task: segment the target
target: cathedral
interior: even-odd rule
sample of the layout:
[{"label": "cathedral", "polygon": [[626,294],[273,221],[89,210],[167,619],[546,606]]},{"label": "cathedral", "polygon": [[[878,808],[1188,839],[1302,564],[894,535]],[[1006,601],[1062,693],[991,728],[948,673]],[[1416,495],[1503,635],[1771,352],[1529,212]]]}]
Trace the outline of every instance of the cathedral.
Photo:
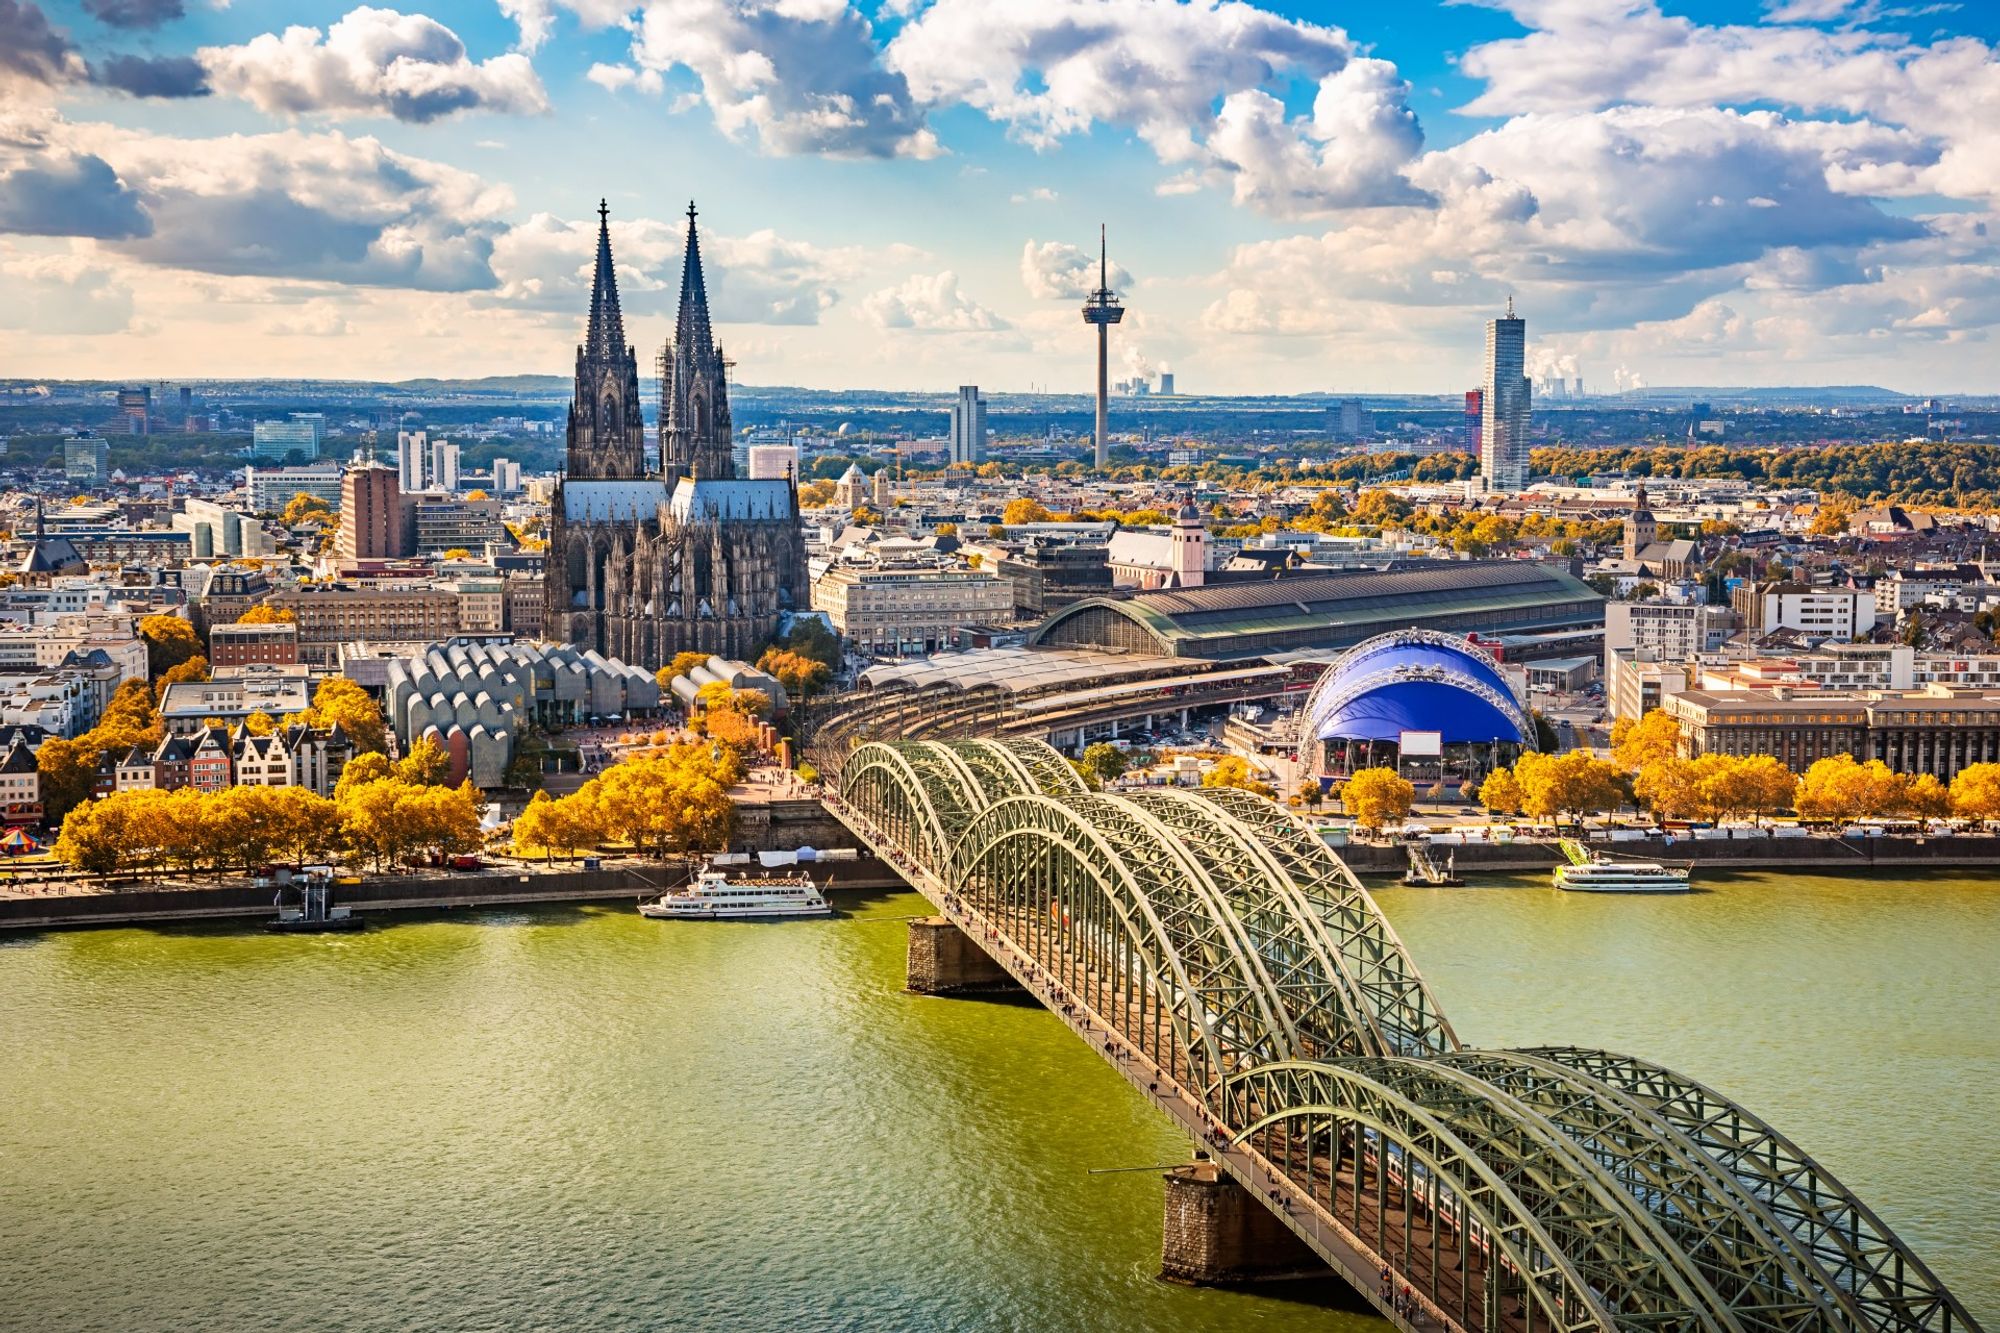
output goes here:
[{"label": "cathedral", "polygon": [[808,606],[807,574],[795,479],[751,480],[735,476],[725,357],[713,339],[692,203],[689,212],[680,303],[673,338],[662,353],[658,433],[662,468],[657,475],[645,466],[643,411],[635,350],[625,342],[608,230],[608,210],[602,205],[586,340],[579,346],[568,422],[566,471],[552,501],[545,581],[545,635],[652,669],[686,650],[751,660],[775,634],[781,614]]}]

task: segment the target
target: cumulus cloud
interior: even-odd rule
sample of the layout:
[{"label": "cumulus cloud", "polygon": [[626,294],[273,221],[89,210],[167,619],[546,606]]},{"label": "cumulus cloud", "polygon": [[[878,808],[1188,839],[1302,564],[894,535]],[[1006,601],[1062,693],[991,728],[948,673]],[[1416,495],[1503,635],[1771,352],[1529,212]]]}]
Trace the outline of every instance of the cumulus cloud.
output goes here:
[{"label": "cumulus cloud", "polygon": [[[553,33],[559,0],[498,0],[500,11],[516,24],[519,33],[518,50],[531,54],[538,50]],[[560,0],[561,7],[574,13],[585,29],[592,31],[624,23],[631,7],[625,0]]]},{"label": "cumulus cloud", "polygon": [[[812,325],[840,299],[839,285],[856,277],[871,259],[858,249],[818,247],[763,229],[741,237],[704,230],[700,238],[712,314],[720,324]],[[523,307],[580,318],[587,305],[597,226],[595,217],[567,220],[541,212],[497,238],[492,264],[502,283],[491,297],[495,305]],[[685,239],[684,221],[612,218],[611,225],[622,307],[629,316],[669,315],[677,308]]]},{"label": "cumulus cloud", "polygon": [[[1036,299],[1081,299],[1098,287],[1100,277],[1098,256],[1066,242],[1057,241],[1039,242],[1031,239],[1024,244],[1020,267],[1022,280],[1030,296]],[[1112,260],[1106,274],[1114,290],[1128,288],[1132,281],[1131,273]]]},{"label": "cumulus cloud", "polygon": [[85,74],[84,64],[65,34],[51,26],[42,10],[31,0],[0,0],[0,90],[10,86],[56,85],[81,79]]},{"label": "cumulus cloud", "polygon": [[0,283],[4,283],[9,298],[0,304],[0,327],[23,330],[42,336],[110,334],[124,331],[131,322],[134,305],[132,290],[108,267],[77,254],[12,256],[0,251]]},{"label": "cumulus cloud", "polygon": [[481,110],[505,113],[540,113],[549,107],[545,91],[525,55],[509,54],[474,63],[456,33],[427,16],[364,6],[353,10],[326,30],[296,25],[279,34],[262,34],[244,45],[202,48],[198,55],[216,91],[237,96],[272,114],[374,115],[421,123],[462,111]]},{"label": "cumulus cloud", "polygon": [[[177,139],[103,125],[61,125],[51,132],[63,151],[93,157],[113,168],[120,190],[134,197],[144,223],[105,238],[113,251],[143,263],[214,273],[446,291],[482,290],[495,285],[489,257],[513,198],[466,172],[392,151],[374,139],[295,131],[201,139]],[[63,234],[89,234],[67,227]]]},{"label": "cumulus cloud", "polygon": [[184,17],[185,11],[183,0],[84,0],[83,9],[93,17],[106,25],[122,28],[153,28]]},{"label": "cumulus cloud", "polygon": [[0,232],[35,235],[84,237],[105,240],[130,239],[150,235],[153,225],[137,194],[122,181],[107,161],[93,154],[59,150],[19,156],[12,167],[0,172]]},{"label": "cumulus cloud", "polygon": [[841,0],[644,0],[631,50],[635,64],[657,74],[683,67],[694,74],[718,127],[730,137],[751,140],[764,152],[781,155],[810,153],[841,157],[933,157],[941,151],[902,74],[882,67],[868,20]]},{"label": "cumulus cloud", "polygon": [[614,94],[630,87],[648,96],[660,96],[664,87],[664,81],[657,70],[637,70],[625,65],[594,63],[585,74],[590,81]]},{"label": "cumulus cloud", "polygon": [[180,56],[150,57],[126,54],[113,56],[97,62],[91,67],[90,76],[94,83],[138,97],[161,98],[187,98],[205,96],[210,92],[204,67],[195,58]]},{"label": "cumulus cloud", "polygon": [[940,333],[986,332],[1008,328],[1008,322],[961,291],[956,273],[948,270],[934,275],[914,275],[898,286],[877,291],[865,299],[862,308],[867,317],[881,328]]}]

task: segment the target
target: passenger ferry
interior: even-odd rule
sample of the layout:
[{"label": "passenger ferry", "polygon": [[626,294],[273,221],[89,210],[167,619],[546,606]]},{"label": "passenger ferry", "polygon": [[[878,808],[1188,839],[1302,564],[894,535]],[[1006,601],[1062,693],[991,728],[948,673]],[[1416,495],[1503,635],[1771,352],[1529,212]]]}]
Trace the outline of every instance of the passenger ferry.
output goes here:
[{"label": "passenger ferry", "polygon": [[832,909],[809,877],[802,875],[783,877],[759,877],[731,880],[722,870],[704,869],[690,886],[671,891],[638,907],[641,914],[654,919],[732,919],[830,915]]},{"label": "passenger ferry", "polygon": [[1565,891],[1605,893],[1678,893],[1691,891],[1689,866],[1673,867],[1654,862],[1634,861],[1613,861],[1591,853],[1577,843],[1565,839],[1563,849],[1570,863],[1559,866],[1554,873],[1554,887]]}]

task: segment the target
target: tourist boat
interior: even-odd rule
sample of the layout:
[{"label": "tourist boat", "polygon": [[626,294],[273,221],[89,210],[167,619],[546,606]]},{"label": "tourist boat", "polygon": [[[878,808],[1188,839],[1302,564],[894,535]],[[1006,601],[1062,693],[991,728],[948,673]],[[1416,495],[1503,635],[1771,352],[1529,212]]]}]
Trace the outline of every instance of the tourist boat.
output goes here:
[{"label": "tourist boat", "polygon": [[711,867],[702,871],[690,886],[671,891],[638,907],[641,914],[654,919],[713,919],[762,918],[831,915],[832,908],[810,878],[803,875],[775,877],[771,875],[730,880],[726,873]]},{"label": "tourist boat", "polygon": [[1565,839],[1563,849],[1569,860],[1554,871],[1554,887],[1565,891],[1605,893],[1675,893],[1691,891],[1690,866],[1668,866],[1656,862],[1612,860],[1588,851],[1579,844]]}]

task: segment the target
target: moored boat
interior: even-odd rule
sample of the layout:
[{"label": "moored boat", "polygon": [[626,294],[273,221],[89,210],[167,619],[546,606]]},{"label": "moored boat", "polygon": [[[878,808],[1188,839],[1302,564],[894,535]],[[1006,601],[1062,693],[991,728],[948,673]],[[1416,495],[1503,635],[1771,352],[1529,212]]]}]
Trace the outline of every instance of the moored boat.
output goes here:
[{"label": "moored boat", "polygon": [[671,891],[639,906],[640,914],[655,919],[747,919],[830,915],[832,909],[811,879],[804,875],[730,878],[725,872],[710,868],[703,870],[689,886]]}]

